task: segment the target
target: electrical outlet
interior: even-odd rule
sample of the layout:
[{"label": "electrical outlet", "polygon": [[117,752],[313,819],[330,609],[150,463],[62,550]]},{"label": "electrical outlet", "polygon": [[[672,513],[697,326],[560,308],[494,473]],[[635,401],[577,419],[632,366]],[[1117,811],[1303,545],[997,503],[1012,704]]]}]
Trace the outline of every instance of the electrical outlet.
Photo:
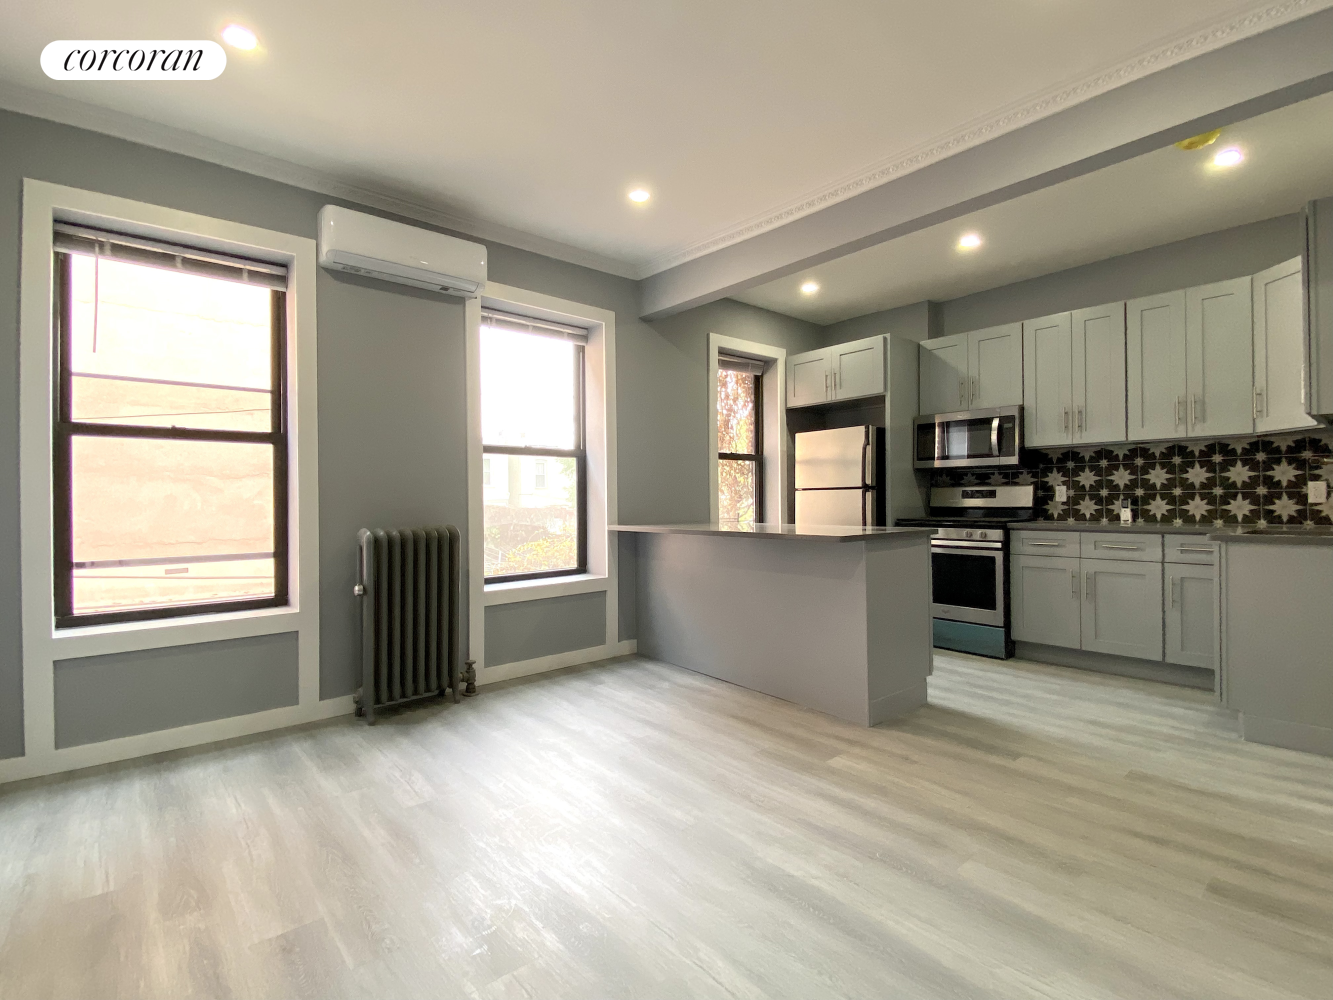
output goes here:
[{"label": "electrical outlet", "polygon": [[1328,482],[1325,480],[1311,480],[1307,482],[1308,500],[1310,504],[1323,504],[1328,502]]},{"label": "electrical outlet", "polygon": [[1058,503],[1065,503],[1068,499],[1068,487],[1063,484],[1055,486],[1055,498]]}]

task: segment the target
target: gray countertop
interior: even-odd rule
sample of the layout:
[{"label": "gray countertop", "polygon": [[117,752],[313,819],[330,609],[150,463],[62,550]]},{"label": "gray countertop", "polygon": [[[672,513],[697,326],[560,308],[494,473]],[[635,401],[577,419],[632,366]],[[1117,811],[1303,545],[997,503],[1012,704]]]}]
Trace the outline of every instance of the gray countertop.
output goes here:
[{"label": "gray countertop", "polygon": [[1091,523],[1067,521],[1026,521],[1010,523],[1011,530],[1100,532],[1111,533],[1177,534],[1202,536],[1211,541],[1233,543],[1251,543],[1289,545],[1333,545],[1333,526],[1276,526],[1238,525],[1219,528],[1213,525],[1177,525],[1137,522],[1131,525]]},{"label": "gray countertop", "polygon": [[901,538],[919,537],[924,540],[934,533],[931,528],[842,526],[834,525],[801,525],[758,523],[741,524],[712,522],[713,523],[637,525],[611,525],[609,531],[636,533],[682,534],[800,540],[816,540],[834,542],[868,541],[884,537]]}]

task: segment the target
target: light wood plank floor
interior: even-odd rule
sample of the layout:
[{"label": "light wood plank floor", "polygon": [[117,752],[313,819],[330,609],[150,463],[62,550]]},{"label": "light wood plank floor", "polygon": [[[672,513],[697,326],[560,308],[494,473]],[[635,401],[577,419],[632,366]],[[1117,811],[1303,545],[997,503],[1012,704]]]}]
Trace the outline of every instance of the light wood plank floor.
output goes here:
[{"label": "light wood plank floor", "polygon": [[475,701],[406,713],[373,729],[347,721],[0,790],[0,996],[9,997],[1019,997],[1333,997],[1333,761],[1239,742],[1231,718],[1198,692],[1052,667],[939,655],[928,706],[904,722],[867,731],[669,666],[634,659],[486,689]]}]

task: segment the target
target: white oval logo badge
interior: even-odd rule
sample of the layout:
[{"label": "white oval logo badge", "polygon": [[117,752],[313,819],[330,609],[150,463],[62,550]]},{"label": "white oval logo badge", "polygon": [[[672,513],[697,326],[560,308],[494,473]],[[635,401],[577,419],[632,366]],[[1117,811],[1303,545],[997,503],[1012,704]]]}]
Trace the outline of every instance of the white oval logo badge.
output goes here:
[{"label": "white oval logo badge", "polygon": [[41,53],[41,67],[47,76],[56,80],[212,80],[220,76],[226,66],[226,53],[217,42],[205,40],[173,41],[90,41],[62,40],[49,43]]}]

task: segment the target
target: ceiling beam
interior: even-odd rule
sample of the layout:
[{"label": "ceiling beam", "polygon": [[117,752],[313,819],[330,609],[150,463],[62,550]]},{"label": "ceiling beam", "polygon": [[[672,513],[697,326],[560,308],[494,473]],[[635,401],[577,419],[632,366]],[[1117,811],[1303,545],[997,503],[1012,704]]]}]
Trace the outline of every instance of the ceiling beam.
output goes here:
[{"label": "ceiling beam", "polygon": [[845,255],[1132,158],[1187,137],[1333,90],[1333,9],[1328,9],[1182,62],[933,163],[819,211],[646,278],[640,284],[641,317],[650,321],[710,302]]}]

